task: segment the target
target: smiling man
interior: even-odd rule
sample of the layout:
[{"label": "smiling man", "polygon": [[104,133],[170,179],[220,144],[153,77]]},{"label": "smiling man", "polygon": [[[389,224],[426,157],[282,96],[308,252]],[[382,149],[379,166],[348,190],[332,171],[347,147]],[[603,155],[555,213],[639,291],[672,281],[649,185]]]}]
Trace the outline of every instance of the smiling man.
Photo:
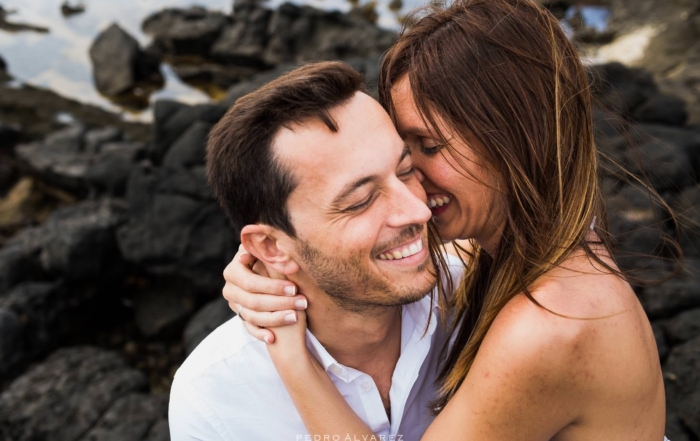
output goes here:
[{"label": "smiling man", "polygon": [[[444,341],[429,293],[435,285],[435,272],[428,252],[426,223],[431,215],[424,192],[412,169],[410,153],[381,106],[364,92],[363,77],[343,62],[325,62],[300,67],[239,100],[212,130],[207,150],[207,166],[210,184],[247,250],[269,267],[293,280],[309,300],[307,345],[355,412],[383,439],[418,440],[431,421],[429,404],[435,397],[438,356]],[[269,357],[266,346],[247,333],[239,316],[222,325],[202,342],[179,369],[172,388],[169,416],[172,440],[311,440]]]}]

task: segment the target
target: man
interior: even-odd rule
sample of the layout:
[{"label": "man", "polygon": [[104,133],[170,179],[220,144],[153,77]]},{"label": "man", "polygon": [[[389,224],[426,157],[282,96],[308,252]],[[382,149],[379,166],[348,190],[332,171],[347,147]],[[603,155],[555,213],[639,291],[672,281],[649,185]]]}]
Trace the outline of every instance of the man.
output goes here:
[{"label": "man", "polygon": [[[212,131],[207,149],[208,177],[221,205],[237,230],[246,249],[270,268],[292,280],[309,300],[307,346],[357,414],[383,439],[418,440],[431,421],[429,405],[435,394],[438,356],[445,339],[434,310],[436,303],[427,295],[435,285],[435,272],[427,248],[427,222],[431,216],[423,189],[414,174],[409,151],[381,106],[364,92],[362,76],[342,62],[324,62],[301,67],[238,100]],[[239,316],[222,325],[202,342],[177,371],[172,389],[169,416],[172,440],[311,440],[269,357],[266,346],[247,333]]]}]

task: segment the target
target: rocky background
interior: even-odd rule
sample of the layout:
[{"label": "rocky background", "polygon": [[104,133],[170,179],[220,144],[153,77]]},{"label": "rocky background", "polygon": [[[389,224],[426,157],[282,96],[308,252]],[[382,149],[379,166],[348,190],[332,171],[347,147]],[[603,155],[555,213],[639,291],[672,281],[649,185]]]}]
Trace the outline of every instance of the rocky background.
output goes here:
[{"label": "rocky background", "polygon": [[[208,130],[235,100],[301,62],[322,59],[344,59],[366,74],[370,84],[376,81],[379,56],[397,36],[372,24],[371,8],[356,6],[348,15],[288,4],[273,10],[255,3],[238,3],[231,15],[196,8],[163,11],[145,19],[142,27],[154,40],[144,49],[116,23],[97,37],[91,49],[96,88],[116,101],[132,102],[162,82],[159,64],[167,60],[184,80],[227,91],[216,104],[190,106],[169,100],[155,103],[153,124],[129,123],[108,112],[59,97],[48,91],[12,84],[0,57],[0,394],[0,440],[168,440],[167,397],[174,372],[187,355],[212,330],[233,316],[220,294],[223,270],[238,246],[205,181],[203,151]],[[653,325],[664,370],[668,400],[668,437],[674,441],[700,441],[700,87],[700,7],[692,0],[610,0],[611,25],[602,31],[588,27],[576,12],[576,2],[544,3],[573,29],[573,36],[585,54],[613,54],[641,33],[650,36],[636,59],[590,67],[597,101],[596,125],[609,208],[611,229],[619,239],[617,254],[621,265],[649,278],[673,277],[663,283],[636,289]],[[645,193],[613,168],[610,157],[636,174],[646,176],[677,215],[682,225],[677,229],[664,208],[651,203]],[[661,244],[664,235],[678,235],[685,257],[685,268],[674,276],[674,252]],[[57,123],[56,113],[68,112],[76,119],[69,124]]]}]

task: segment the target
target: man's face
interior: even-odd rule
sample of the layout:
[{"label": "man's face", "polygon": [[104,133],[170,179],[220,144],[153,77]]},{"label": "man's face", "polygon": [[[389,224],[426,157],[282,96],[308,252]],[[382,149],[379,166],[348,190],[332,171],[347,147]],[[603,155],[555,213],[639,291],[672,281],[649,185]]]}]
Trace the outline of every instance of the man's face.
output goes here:
[{"label": "man's face", "polygon": [[358,312],[417,301],[431,290],[436,280],[428,251],[426,223],[431,217],[424,191],[414,174],[409,151],[395,130],[388,115],[375,100],[363,93],[357,93],[351,100],[330,112],[340,130],[333,134],[322,121],[312,120],[280,131],[275,138],[273,148],[279,162],[291,172],[298,183],[287,202],[292,223],[297,233],[294,245],[294,258],[302,271],[307,274],[342,307]]}]

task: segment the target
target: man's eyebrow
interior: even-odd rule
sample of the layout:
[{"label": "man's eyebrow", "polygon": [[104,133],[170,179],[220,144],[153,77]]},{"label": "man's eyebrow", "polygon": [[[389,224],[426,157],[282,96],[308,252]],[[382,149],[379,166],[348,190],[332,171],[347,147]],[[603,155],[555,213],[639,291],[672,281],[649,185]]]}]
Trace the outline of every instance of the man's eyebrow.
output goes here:
[{"label": "man's eyebrow", "polygon": [[345,186],[339,195],[333,201],[332,205],[338,207],[342,204],[344,200],[350,196],[354,191],[371,182],[378,180],[378,175],[370,175],[372,176],[367,176],[360,179]]},{"label": "man's eyebrow", "polygon": [[[370,175],[362,178],[345,186],[338,196],[334,200],[332,204],[334,206],[339,207],[345,199],[351,195],[354,191],[369,183],[370,183],[379,179],[378,175]],[[397,166],[401,164],[405,158],[411,154],[410,150],[408,145],[404,145],[404,148],[398,162]]]}]

